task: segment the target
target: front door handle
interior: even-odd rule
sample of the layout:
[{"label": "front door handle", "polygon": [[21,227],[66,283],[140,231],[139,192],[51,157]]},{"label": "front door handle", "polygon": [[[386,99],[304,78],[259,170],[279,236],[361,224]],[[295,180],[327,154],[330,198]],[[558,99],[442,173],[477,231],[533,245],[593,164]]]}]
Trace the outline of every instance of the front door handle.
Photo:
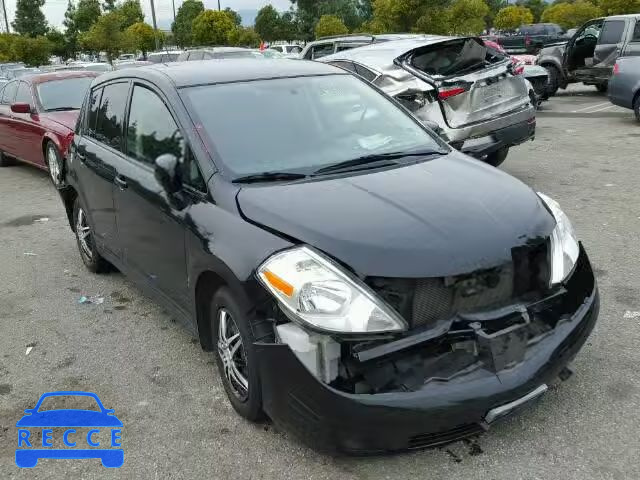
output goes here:
[{"label": "front door handle", "polygon": [[115,180],[114,178],[114,183],[122,190],[126,189],[128,186],[126,179],[121,175],[116,175]]}]

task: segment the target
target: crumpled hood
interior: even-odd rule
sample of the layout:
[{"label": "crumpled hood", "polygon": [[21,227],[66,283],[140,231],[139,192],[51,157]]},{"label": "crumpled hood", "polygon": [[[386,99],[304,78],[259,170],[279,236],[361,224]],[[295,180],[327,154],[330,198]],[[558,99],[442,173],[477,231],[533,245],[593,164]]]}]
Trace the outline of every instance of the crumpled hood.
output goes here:
[{"label": "crumpled hood", "polygon": [[426,277],[455,275],[502,264],[511,259],[511,249],[549,236],[556,222],[536,194],[520,181],[495,168],[454,152],[436,159],[404,167],[339,178],[289,184],[248,186],[240,190],[237,199],[242,213],[251,221],[287,235],[323,251],[349,266],[359,275],[391,277]]},{"label": "crumpled hood", "polygon": [[69,110],[71,111],[47,112],[42,114],[42,116],[45,116],[52,121],[58,123],[71,130],[74,130],[79,113],[79,110]]}]

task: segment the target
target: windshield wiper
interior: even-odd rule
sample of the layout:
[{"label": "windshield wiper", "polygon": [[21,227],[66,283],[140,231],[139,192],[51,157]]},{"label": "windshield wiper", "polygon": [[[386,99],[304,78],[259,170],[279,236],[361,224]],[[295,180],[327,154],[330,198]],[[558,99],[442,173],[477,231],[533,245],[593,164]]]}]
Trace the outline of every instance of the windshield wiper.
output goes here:
[{"label": "windshield wiper", "polygon": [[80,108],[76,107],[67,106],[65,107],[59,107],[47,109],[45,110],[48,112],[63,111],[76,110]]},{"label": "windshield wiper", "polygon": [[420,157],[438,154],[439,156],[447,152],[440,150],[422,150],[420,151],[391,152],[387,153],[366,155],[324,167],[314,172],[316,174],[332,173],[342,171],[348,171],[355,168],[368,165],[372,168],[376,168],[393,165],[399,163],[392,161],[408,157]]},{"label": "windshield wiper", "polygon": [[271,172],[264,172],[240,177],[233,179],[231,183],[246,183],[263,182],[276,181],[295,180],[302,179],[307,177],[307,175],[301,173],[289,172],[283,172],[273,171]]}]

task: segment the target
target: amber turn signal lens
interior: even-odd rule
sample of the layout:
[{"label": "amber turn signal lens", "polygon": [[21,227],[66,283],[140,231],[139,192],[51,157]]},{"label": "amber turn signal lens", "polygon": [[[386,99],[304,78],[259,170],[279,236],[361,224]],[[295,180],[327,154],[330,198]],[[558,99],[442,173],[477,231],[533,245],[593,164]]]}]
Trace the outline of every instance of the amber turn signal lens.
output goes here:
[{"label": "amber turn signal lens", "polygon": [[288,297],[292,297],[294,290],[293,286],[269,270],[265,270],[263,274],[265,279],[271,286],[279,291]]}]

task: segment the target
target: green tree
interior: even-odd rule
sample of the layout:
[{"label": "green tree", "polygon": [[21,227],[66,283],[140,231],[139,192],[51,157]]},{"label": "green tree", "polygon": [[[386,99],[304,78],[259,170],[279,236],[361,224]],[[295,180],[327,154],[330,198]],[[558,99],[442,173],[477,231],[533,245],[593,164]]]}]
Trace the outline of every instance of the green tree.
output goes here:
[{"label": "green tree", "polygon": [[144,21],[144,16],[139,0],[126,0],[116,7],[116,11],[120,14],[123,20],[123,28],[125,29],[133,25]]},{"label": "green tree", "polygon": [[485,16],[485,20],[486,28],[489,29],[494,26],[494,21],[496,14],[497,16],[498,11],[507,6],[508,6],[507,0],[487,0],[487,4],[489,8],[489,13]]},{"label": "green tree", "polygon": [[[449,6],[450,0],[374,0],[373,5],[373,20],[365,25],[376,30],[372,33],[387,32],[399,32],[422,31],[426,28],[438,30],[443,30],[443,25],[438,25],[436,14]],[[426,33],[436,33],[431,30]]]},{"label": "green tree", "polygon": [[587,0],[578,0],[573,3],[556,3],[548,7],[543,13],[541,18],[543,22],[555,23],[567,29],[579,26],[591,19],[598,17],[602,15],[602,10]]},{"label": "green tree", "polygon": [[533,23],[534,16],[530,10],[522,6],[512,5],[500,10],[495,17],[494,21],[494,25],[497,29],[504,30],[514,30],[523,25]]},{"label": "green tree", "polygon": [[612,15],[627,14],[640,13],[640,0],[599,0],[599,5],[605,15]]},{"label": "green tree", "polygon": [[78,32],[87,32],[97,21],[101,14],[101,12],[99,0],[79,0],[76,9],[74,19],[75,25]]},{"label": "green tree", "polygon": [[440,35],[445,35],[449,34],[451,27],[451,21],[448,8],[437,7],[428,10],[427,12],[419,18],[413,30],[417,32]]},{"label": "green tree", "polygon": [[114,11],[100,16],[94,25],[86,32],[80,35],[79,40],[81,44],[85,49],[96,52],[105,52],[110,64],[124,50],[127,48],[128,40],[123,30],[124,19],[118,11]]},{"label": "green tree", "polygon": [[64,36],[66,47],[65,58],[74,57],[77,50],[77,40],[78,32],[75,20],[76,10],[74,3],[70,0],[68,0],[67,8],[64,16],[63,25],[65,29]]},{"label": "green tree", "polygon": [[229,7],[227,7],[223,10],[226,12],[230,15],[231,15],[233,19],[236,26],[240,26],[242,23],[242,18],[239,14],[239,13],[233,10]]},{"label": "green tree", "polygon": [[340,35],[347,34],[349,31],[347,27],[343,21],[338,17],[334,15],[323,15],[319,20],[315,28],[315,34],[317,38],[334,35]]},{"label": "green tree", "polygon": [[261,38],[253,28],[236,27],[233,31],[229,33],[228,40],[229,44],[232,45],[253,48],[255,48],[259,46],[261,42]]},{"label": "green tree", "polygon": [[525,7],[529,9],[533,15],[533,23],[539,23],[543,12],[549,5],[545,0],[519,0],[516,4]]},{"label": "green tree", "polygon": [[320,18],[325,15],[332,15],[336,16],[351,30],[358,29],[367,18],[363,17],[367,10],[371,10],[370,2],[363,0],[291,0],[296,9],[297,22],[299,26],[299,35],[304,39],[309,40],[313,38],[314,29]]},{"label": "green tree", "polygon": [[104,0],[102,7],[105,12],[111,12],[115,10],[116,8],[116,0]]},{"label": "green tree", "polygon": [[16,7],[15,18],[12,24],[13,28],[16,33],[33,37],[44,35],[48,30],[47,22],[41,8],[45,4],[45,0],[17,0]]},{"label": "green tree", "polygon": [[450,33],[460,35],[478,34],[482,32],[485,27],[484,17],[489,13],[489,8],[484,0],[454,0],[448,10],[448,14],[450,21]]},{"label": "green tree", "polygon": [[294,16],[291,12],[284,12],[280,17],[280,21],[278,27],[277,39],[282,40],[290,41],[297,38],[298,25]]},{"label": "green tree", "polygon": [[6,33],[0,33],[0,62],[6,62],[15,61],[13,49],[13,44],[18,35]]},{"label": "green tree", "polygon": [[259,10],[255,20],[255,30],[262,39],[268,42],[281,39],[280,34],[282,23],[280,15],[270,3]]},{"label": "green tree", "polygon": [[58,29],[52,28],[47,33],[45,37],[51,44],[51,51],[52,55],[64,58],[67,53],[67,46],[66,42],[65,37]]},{"label": "green tree", "polygon": [[230,33],[234,31],[236,27],[232,16],[224,11],[205,10],[197,16],[193,22],[193,38],[197,43],[205,45],[224,45],[228,40]]},{"label": "green tree", "polygon": [[28,66],[39,66],[48,64],[52,51],[52,44],[43,36],[34,37],[21,36],[15,36],[11,46],[13,59],[24,62]]},{"label": "green tree", "polygon": [[173,33],[176,44],[181,47],[189,46],[193,45],[192,27],[194,21],[198,15],[204,11],[204,7],[202,1],[198,0],[185,0],[179,8],[171,28]]},{"label": "green tree", "polygon": [[129,26],[125,31],[127,44],[133,51],[141,51],[146,59],[147,52],[155,49],[157,34],[151,26],[143,22],[139,22]]}]

